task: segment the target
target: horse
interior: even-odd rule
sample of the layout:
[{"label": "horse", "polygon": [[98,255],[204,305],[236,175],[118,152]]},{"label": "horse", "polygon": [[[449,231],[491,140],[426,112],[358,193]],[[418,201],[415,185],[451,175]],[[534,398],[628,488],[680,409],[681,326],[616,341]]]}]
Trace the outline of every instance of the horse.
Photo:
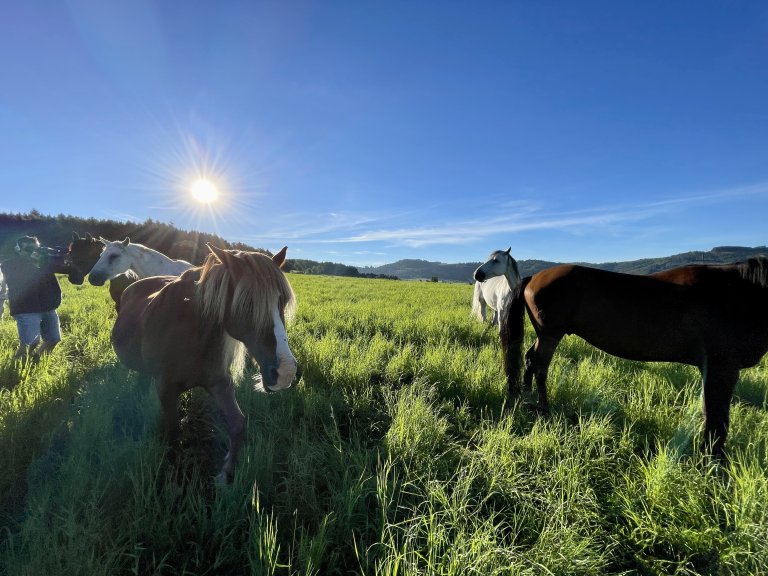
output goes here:
[{"label": "horse", "polygon": [[756,366],[768,349],[768,258],[760,256],[739,263],[715,265],[689,265],[644,276],[612,272],[576,265],[558,265],[524,278],[514,290],[502,320],[500,336],[509,398],[514,399],[520,392],[519,379],[522,366],[521,348],[524,334],[524,309],[536,333],[536,340],[526,353],[523,386],[529,389],[535,377],[540,409],[545,415],[549,410],[546,387],[548,369],[554,353],[564,334],[575,334],[606,353],[629,360],[674,362],[698,367],[703,381],[704,446],[718,459],[724,459],[724,446],[728,431],[730,402],[741,369]]},{"label": "horse", "polygon": [[110,241],[100,237],[98,241],[104,246],[103,251],[91,269],[87,279],[92,285],[101,286],[107,281],[131,269],[140,279],[151,276],[168,275],[177,276],[192,267],[192,263],[182,260],[175,260],[153,249],[138,243],[132,243],[128,236],[122,241]]},{"label": "horse", "polygon": [[482,321],[486,321],[486,303],[495,311],[492,320],[493,324],[500,324],[499,320],[510,293],[520,283],[520,276],[517,263],[510,253],[511,247],[506,250],[497,250],[491,253],[487,261],[478,267],[473,275],[476,281],[474,289],[472,304],[472,315]]},{"label": "horse", "polygon": [[[103,244],[89,233],[86,233],[85,237],[80,237],[77,232],[73,232],[68,251],[70,266],[68,277],[69,282],[76,285],[82,285],[86,277],[98,260],[104,248]],[[140,277],[130,269],[125,272],[114,277],[110,280],[109,289],[110,295],[115,304],[116,311],[119,311],[121,294],[126,287]]]},{"label": "horse", "polygon": [[260,366],[260,387],[270,392],[290,387],[297,370],[297,363],[288,345],[285,323],[295,307],[294,293],[281,267],[285,260],[287,246],[271,258],[261,253],[223,250],[208,244],[210,252],[202,266],[189,269],[179,276],[156,276],[138,280],[126,288],[111,337],[116,355],[127,367],[155,378],[156,388],[161,404],[161,433],[173,446],[179,435],[178,397],[183,392],[197,386],[203,387],[212,397],[223,414],[229,441],[229,451],[216,483],[231,483],[245,436],[245,418],[236,401],[233,380],[241,375],[246,350]]}]

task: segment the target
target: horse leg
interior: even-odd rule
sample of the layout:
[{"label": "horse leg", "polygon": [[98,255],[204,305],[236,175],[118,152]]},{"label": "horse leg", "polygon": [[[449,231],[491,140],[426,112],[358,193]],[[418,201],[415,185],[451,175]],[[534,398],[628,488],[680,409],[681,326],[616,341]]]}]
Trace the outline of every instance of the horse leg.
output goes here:
[{"label": "horse leg", "polygon": [[498,311],[494,309],[491,322],[494,325],[499,325],[499,316]]},{"label": "horse leg", "polygon": [[538,402],[538,410],[545,415],[549,414],[549,407],[547,395],[546,383],[548,375],[548,369],[556,348],[560,341],[561,337],[549,337],[539,336],[526,353],[525,357],[524,388],[529,390],[532,386],[532,381],[535,376],[537,388]]},{"label": "horse leg", "polygon": [[724,460],[724,445],[728,433],[730,404],[739,373],[739,369],[732,366],[708,365],[702,369],[703,383],[703,408],[705,424],[704,431],[704,450],[711,449],[713,456],[720,460]]},{"label": "horse leg", "polygon": [[535,347],[538,342],[538,339],[528,349],[525,355],[523,383],[523,390],[532,390],[533,386],[534,367],[535,357]]},{"label": "horse leg", "polygon": [[160,432],[166,442],[174,449],[179,437],[180,426],[179,421],[178,401],[181,390],[175,383],[164,378],[159,378],[157,385],[157,391],[161,406],[161,413]]},{"label": "horse leg", "polygon": [[231,377],[227,376],[214,384],[208,391],[223,414],[225,426],[229,437],[229,450],[225,458],[223,467],[216,479],[216,483],[220,485],[232,483],[236,466],[239,459],[239,453],[245,440],[246,418],[240,409],[235,397],[235,389]]}]

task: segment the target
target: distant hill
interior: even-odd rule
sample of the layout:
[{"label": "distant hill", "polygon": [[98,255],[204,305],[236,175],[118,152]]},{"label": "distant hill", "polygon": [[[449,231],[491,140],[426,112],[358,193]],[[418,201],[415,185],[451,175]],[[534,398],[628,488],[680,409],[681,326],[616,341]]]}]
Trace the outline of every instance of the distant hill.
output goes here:
[{"label": "distant hill", "polygon": [[[768,246],[749,247],[723,246],[707,251],[693,251],[666,257],[652,258],[621,262],[595,263],[579,263],[588,266],[613,271],[638,274],[648,274],[688,264],[701,263],[713,264],[737,262],[758,255],[768,255]],[[436,277],[441,281],[450,282],[472,282],[473,271],[483,262],[448,264],[423,260],[405,259],[393,263],[375,267],[361,267],[359,272],[396,276],[403,279],[430,279]],[[557,264],[557,262],[538,260],[517,260],[521,275],[527,276]]]},{"label": "distant hill", "polygon": [[365,273],[382,274],[390,276],[395,276],[402,279],[430,279],[436,277],[441,281],[454,282],[463,282],[471,280],[474,271],[480,263],[466,263],[448,264],[417,259],[407,259],[376,267],[359,267],[360,272]]}]

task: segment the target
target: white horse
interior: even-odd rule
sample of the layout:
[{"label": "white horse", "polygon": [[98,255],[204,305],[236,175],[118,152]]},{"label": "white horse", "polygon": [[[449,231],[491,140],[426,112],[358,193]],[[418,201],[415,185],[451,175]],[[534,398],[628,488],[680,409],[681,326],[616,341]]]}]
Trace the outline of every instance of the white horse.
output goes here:
[{"label": "white horse", "polygon": [[472,314],[475,318],[484,322],[487,320],[486,308],[491,308],[493,315],[490,323],[497,325],[499,324],[499,311],[510,292],[510,286],[505,276],[498,276],[489,279],[483,282],[475,282],[472,304]]},{"label": "white horse", "polygon": [[98,239],[105,247],[98,260],[88,274],[88,279],[91,284],[101,286],[107,281],[130,270],[140,278],[163,275],[177,276],[193,266],[185,260],[175,260],[153,249],[138,243],[131,243],[127,236],[124,241],[109,241],[103,238]]},{"label": "white horse", "polygon": [[500,325],[501,314],[511,292],[517,287],[521,280],[517,263],[511,255],[511,247],[505,251],[498,250],[491,253],[487,261],[475,270],[474,275],[476,282],[473,297],[472,311],[474,316],[481,320],[486,321],[486,305],[491,307],[494,311],[492,324]]}]

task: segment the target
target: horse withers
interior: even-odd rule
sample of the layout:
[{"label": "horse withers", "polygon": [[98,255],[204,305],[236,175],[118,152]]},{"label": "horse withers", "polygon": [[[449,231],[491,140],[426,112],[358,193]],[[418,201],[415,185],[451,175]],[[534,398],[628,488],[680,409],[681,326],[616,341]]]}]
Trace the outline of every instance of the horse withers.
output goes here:
[{"label": "horse withers", "polygon": [[689,265],[645,276],[618,273],[574,265],[558,265],[524,278],[513,294],[502,321],[501,337],[509,397],[513,398],[520,394],[521,350],[524,333],[524,310],[532,322],[537,338],[525,355],[523,386],[529,388],[535,378],[541,411],[548,412],[546,384],[548,369],[554,353],[563,335],[574,334],[609,354],[630,360],[675,362],[699,367],[703,381],[704,443],[718,459],[722,457],[728,430],[730,401],[741,369],[756,366],[768,349],[768,257],[758,257],[731,265]]},{"label": "horse withers", "polygon": [[255,359],[260,369],[260,385],[269,392],[290,387],[297,370],[297,363],[288,345],[285,323],[295,304],[293,291],[281,267],[285,260],[287,247],[271,258],[261,253],[224,250],[208,245],[211,252],[201,267],[189,269],[180,276],[157,276],[139,280],[124,290],[121,308],[112,331],[112,343],[118,358],[129,368],[154,377],[161,406],[161,431],[172,445],[179,434],[178,398],[181,393],[197,386],[203,387],[213,398],[222,413],[229,438],[229,451],[217,479],[219,483],[231,483],[245,435],[245,418],[236,401],[233,379],[237,379],[242,371],[246,351]]},{"label": "horse withers", "polygon": [[476,269],[473,276],[476,280],[473,293],[472,304],[472,315],[479,320],[486,321],[486,307],[493,308],[492,324],[499,325],[504,306],[508,303],[510,292],[520,283],[520,276],[517,263],[510,253],[511,247],[506,250],[499,250],[492,252],[487,261]]}]

